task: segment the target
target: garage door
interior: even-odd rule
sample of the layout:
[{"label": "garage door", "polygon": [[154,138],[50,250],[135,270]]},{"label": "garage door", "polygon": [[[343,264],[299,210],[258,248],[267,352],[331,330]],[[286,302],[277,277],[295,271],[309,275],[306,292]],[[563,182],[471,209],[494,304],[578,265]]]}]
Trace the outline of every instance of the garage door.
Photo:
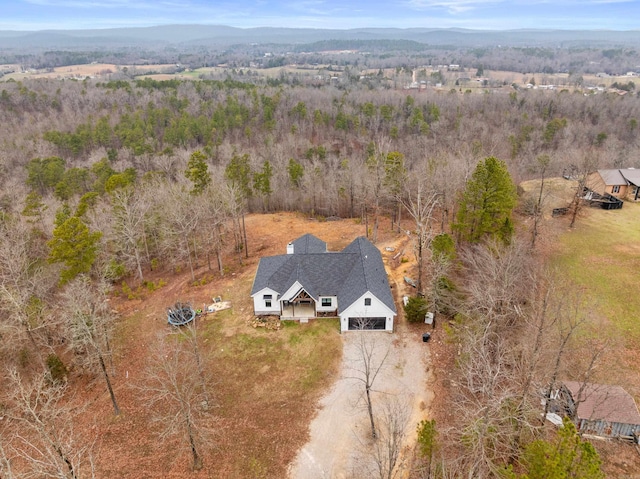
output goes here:
[{"label": "garage door", "polygon": [[348,330],[384,330],[386,327],[386,317],[365,317],[363,318],[349,318]]}]

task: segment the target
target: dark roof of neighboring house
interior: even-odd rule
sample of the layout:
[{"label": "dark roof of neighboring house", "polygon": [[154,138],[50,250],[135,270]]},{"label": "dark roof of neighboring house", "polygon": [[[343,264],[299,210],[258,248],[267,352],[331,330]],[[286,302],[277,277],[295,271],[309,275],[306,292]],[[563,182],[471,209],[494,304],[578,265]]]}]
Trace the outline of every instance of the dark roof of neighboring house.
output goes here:
[{"label": "dark roof of neighboring house", "polygon": [[640,185],[640,170],[632,168],[628,168],[624,169],[605,169],[597,170],[606,185],[626,185],[631,184],[636,185]]},{"label": "dark roof of neighboring house", "polygon": [[565,381],[564,384],[571,394],[574,401],[578,403],[577,419],[596,420],[601,420],[618,423],[629,424],[640,424],[640,414],[633,397],[626,392],[622,387],[589,383],[584,383],[572,381]]},{"label": "dark roof of neighboring house", "polygon": [[358,238],[340,252],[327,252],[325,243],[312,235],[307,234],[293,242],[295,253],[261,258],[251,291],[252,295],[265,288],[269,288],[283,295],[297,280],[301,284],[308,294],[317,301],[320,296],[334,296],[338,298],[339,313],[368,291],[374,295],[395,313],[396,310],[380,251],[369,241],[363,237]]}]

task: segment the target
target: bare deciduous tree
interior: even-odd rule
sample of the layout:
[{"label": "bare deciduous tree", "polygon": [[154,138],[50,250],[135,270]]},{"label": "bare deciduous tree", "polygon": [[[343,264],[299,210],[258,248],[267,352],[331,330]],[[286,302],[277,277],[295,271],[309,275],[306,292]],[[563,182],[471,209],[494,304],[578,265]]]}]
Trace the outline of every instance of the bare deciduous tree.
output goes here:
[{"label": "bare deciduous tree", "polygon": [[538,229],[543,216],[543,199],[545,180],[545,176],[551,160],[548,155],[542,155],[537,158],[537,168],[540,174],[540,185],[538,197],[533,206],[533,221],[531,241],[531,247],[535,247],[535,242],[539,233]]},{"label": "bare deciduous tree", "polygon": [[387,359],[390,353],[390,348],[383,346],[376,339],[377,332],[363,331],[366,327],[365,320],[360,320],[360,332],[355,332],[352,334],[357,334],[357,357],[353,358],[355,364],[352,369],[353,373],[352,378],[360,382],[364,388],[363,395],[370,422],[372,439],[378,438],[378,432],[375,423],[375,416],[373,408],[372,394],[374,391],[374,384],[378,376],[384,367]]},{"label": "bare deciduous tree", "polygon": [[596,158],[592,156],[586,156],[581,162],[579,167],[574,167],[572,175],[577,182],[576,190],[575,192],[570,206],[571,220],[569,227],[573,228],[584,204],[585,188],[589,188],[589,175],[596,170],[598,162]]},{"label": "bare deciduous tree", "polygon": [[410,398],[402,396],[386,396],[380,403],[376,414],[377,432],[377,437],[373,439],[369,437],[359,439],[361,449],[358,464],[361,475],[368,477],[383,479],[392,479],[400,474],[398,463],[406,437],[411,413]]},{"label": "bare deciduous tree", "polygon": [[195,207],[193,197],[189,192],[186,185],[177,183],[165,183],[160,190],[161,195],[160,202],[164,227],[164,249],[168,255],[178,261],[186,259],[190,269],[192,280],[195,280],[194,267],[197,267],[197,233],[201,223],[202,209]]},{"label": "bare deciduous tree", "polygon": [[123,188],[119,188],[110,192],[114,220],[113,229],[119,249],[130,264],[133,260],[139,280],[144,282],[143,267],[143,254],[146,237],[145,225],[146,217],[151,205],[149,200],[141,189],[130,186]]},{"label": "bare deciduous tree", "polygon": [[6,449],[6,445],[8,444],[8,433],[5,431],[0,431],[0,477],[7,479],[15,479],[17,476],[14,475],[10,457]]},{"label": "bare deciduous tree", "polygon": [[[91,444],[84,444],[77,438],[73,428],[73,410],[62,400],[67,388],[62,382],[52,384],[45,374],[36,375],[32,380],[25,380],[14,370],[9,373],[8,382],[10,389],[8,400],[7,416],[13,425],[13,440],[9,446],[13,451],[19,464],[26,469],[19,474],[14,470],[16,477],[30,477],[68,479],[80,479],[94,476],[91,458]],[[10,465],[5,455],[4,468],[11,475]],[[89,463],[88,469],[84,467],[85,462]]]},{"label": "bare deciduous tree", "polygon": [[[209,187],[201,197],[201,205],[203,212],[203,219],[206,225],[206,235],[209,248],[214,250],[220,275],[224,275],[224,269],[222,259],[222,248],[224,244],[224,233],[227,222],[234,214],[232,206],[227,202],[228,196],[225,196],[226,184],[218,184],[214,181],[213,185]],[[210,251],[207,250],[208,266],[211,270]]]},{"label": "bare deciduous tree", "polygon": [[158,338],[147,372],[145,382],[140,387],[147,398],[155,416],[155,420],[161,427],[160,438],[177,440],[177,447],[182,450],[187,450],[191,453],[193,470],[202,469],[204,451],[211,447],[213,442],[215,419],[211,411],[210,397],[207,390],[209,383],[198,363],[200,356],[199,351],[169,335],[165,335]]},{"label": "bare deciduous tree", "polygon": [[69,285],[64,292],[64,306],[63,310],[70,346],[80,364],[92,371],[99,371],[104,379],[111,399],[115,414],[119,415],[120,411],[107,367],[107,362],[111,357],[111,350],[110,339],[115,317],[108,304],[107,291],[107,285],[103,283],[95,286],[87,276],[80,276]]},{"label": "bare deciduous tree", "polygon": [[[45,304],[43,300],[49,290],[56,283],[53,275],[47,276],[43,268],[41,258],[34,257],[31,248],[31,238],[28,226],[16,221],[0,221],[0,312],[0,330],[9,336],[16,333],[27,339],[34,354],[42,361],[41,352],[43,345],[36,334],[47,327],[49,319],[45,313]],[[12,342],[15,348],[16,343]]]},{"label": "bare deciduous tree", "polygon": [[418,267],[417,290],[419,293],[423,293],[423,279],[424,253],[427,249],[430,241],[434,235],[432,222],[434,210],[438,204],[439,193],[429,188],[424,177],[421,176],[411,190],[407,187],[401,199],[402,203],[409,213],[415,223],[415,231],[416,241],[415,248]]}]

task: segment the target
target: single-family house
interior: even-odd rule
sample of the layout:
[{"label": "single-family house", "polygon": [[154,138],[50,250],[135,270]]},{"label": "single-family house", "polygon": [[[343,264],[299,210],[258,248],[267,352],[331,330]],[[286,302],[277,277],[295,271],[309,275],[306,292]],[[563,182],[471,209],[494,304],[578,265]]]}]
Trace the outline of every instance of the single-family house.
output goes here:
[{"label": "single-family house", "polygon": [[587,179],[586,186],[591,190],[599,194],[604,196],[608,194],[620,199],[632,201],[638,201],[640,198],[640,169],[630,168],[624,169],[602,169],[590,174]]},{"label": "single-family house", "polygon": [[567,416],[573,419],[579,432],[609,438],[630,438],[636,440],[640,433],[640,414],[633,397],[621,387],[617,386],[571,381],[565,381],[551,394],[549,411],[560,416]]},{"label": "single-family house", "polygon": [[255,315],[277,315],[283,320],[297,320],[304,322],[319,316],[339,316],[342,331],[361,329],[393,331],[394,318],[397,312],[380,251],[370,241],[363,237],[357,238],[340,252],[329,252],[325,242],[310,234],[306,234],[287,245],[287,254],[261,258],[256,273],[251,291]]}]

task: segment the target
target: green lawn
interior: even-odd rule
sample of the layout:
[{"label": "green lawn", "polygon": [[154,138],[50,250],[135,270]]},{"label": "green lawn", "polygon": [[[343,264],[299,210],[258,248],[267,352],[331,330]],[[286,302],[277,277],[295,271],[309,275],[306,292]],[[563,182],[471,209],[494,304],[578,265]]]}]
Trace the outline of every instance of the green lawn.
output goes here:
[{"label": "green lawn", "polygon": [[584,291],[585,296],[594,306],[598,315],[605,318],[609,327],[600,333],[626,339],[628,347],[640,344],[640,204],[625,203],[621,210],[608,211],[599,209],[588,209],[578,221],[574,230],[562,234],[559,240],[559,252],[553,257],[553,263]]}]

